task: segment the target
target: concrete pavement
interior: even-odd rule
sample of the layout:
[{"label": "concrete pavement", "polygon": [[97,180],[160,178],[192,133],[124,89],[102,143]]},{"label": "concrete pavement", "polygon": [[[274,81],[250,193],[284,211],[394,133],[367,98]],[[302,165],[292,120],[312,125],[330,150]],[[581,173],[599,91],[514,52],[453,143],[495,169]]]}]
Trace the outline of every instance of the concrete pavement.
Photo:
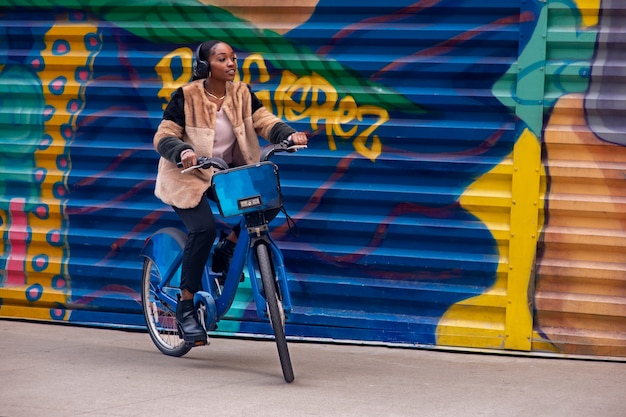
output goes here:
[{"label": "concrete pavement", "polygon": [[423,416],[427,417],[472,416],[569,416],[626,417],[626,363],[615,362],[538,358],[368,346],[304,343],[289,343],[296,379],[291,385],[283,381],[274,341],[213,338],[209,347],[195,348],[183,358],[172,358],[159,353],[146,333],[7,320],[0,320],[0,417],[77,416],[103,417],[208,416]]}]

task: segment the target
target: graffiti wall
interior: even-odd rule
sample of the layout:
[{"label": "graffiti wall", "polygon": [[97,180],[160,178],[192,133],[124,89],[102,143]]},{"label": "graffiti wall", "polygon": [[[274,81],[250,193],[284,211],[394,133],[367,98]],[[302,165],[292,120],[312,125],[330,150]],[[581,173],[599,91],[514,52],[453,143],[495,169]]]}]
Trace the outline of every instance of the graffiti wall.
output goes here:
[{"label": "graffiti wall", "polygon": [[[624,336],[626,332],[626,209],[626,139],[624,94],[625,66],[624,37],[620,33],[626,22],[623,3],[616,0],[603,0],[597,16],[588,9],[581,7],[581,16],[576,19],[578,30],[566,36],[556,29],[568,24],[562,7],[551,9],[553,36],[548,38],[548,69],[546,96],[551,98],[546,112],[543,138],[544,152],[543,161],[549,175],[549,192],[547,196],[547,219],[538,251],[537,272],[535,327],[559,349],[566,352],[599,355],[624,355]],[[565,60],[563,47],[565,41],[587,45]],[[571,77],[583,73],[585,82],[579,85]]]},{"label": "graffiti wall", "polygon": [[[626,16],[619,0],[501,0],[424,0],[365,5],[346,0],[255,1],[151,0],[141,2],[0,0],[0,233],[0,316],[114,327],[144,328],[140,296],[142,260],[138,256],[146,237],[163,227],[183,228],[173,211],[153,196],[157,157],[151,141],[172,91],[190,81],[194,49],[203,40],[221,39],[238,52],[238,79],[249,84],[266,107],[295,128],[310,133],[310,148],[293,156],[277,156],[286,207],[298,233],[281,214],[271,226],[284,253],[294,309],[287,324],[287,336],[314,340],[344,340],[407,345],[447,346],[622,357],[626,355],[626,173],[624,40],[619,37]],[[256,321],[248,283],[243,282],[229,315],[218,327],[223,334],[271,332],[269,326]],[[220,228],[229,229],[234,219],[220,219]]]}]

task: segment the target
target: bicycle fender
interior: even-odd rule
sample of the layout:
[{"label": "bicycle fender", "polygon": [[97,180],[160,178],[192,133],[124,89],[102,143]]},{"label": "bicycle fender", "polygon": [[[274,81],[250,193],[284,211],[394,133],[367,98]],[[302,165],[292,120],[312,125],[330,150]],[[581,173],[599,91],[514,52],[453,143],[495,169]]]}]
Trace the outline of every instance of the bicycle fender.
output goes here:
[{"label": "bicycle fender", "polygon": [[163,228],[151,235],[145,242],[139,256],[143,258],[148,258],[152,260],[164,277],[170,277],[180,265],[183,249],[185,244],[186,236],[181,230],[173,228]]}]

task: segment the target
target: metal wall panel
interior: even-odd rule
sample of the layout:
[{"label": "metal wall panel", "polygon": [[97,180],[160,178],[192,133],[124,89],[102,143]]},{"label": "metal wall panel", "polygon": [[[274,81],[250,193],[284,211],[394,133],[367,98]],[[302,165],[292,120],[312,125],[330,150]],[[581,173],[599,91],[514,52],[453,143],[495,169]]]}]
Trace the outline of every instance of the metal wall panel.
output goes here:
[{"label": "metal wall panel", "polygon": [[[554,122],[572,92],[586,92],[584,71],[593,56],[598,9],[532,1],[445,0],[424,2],[394,1],[373,5],[344,0],[179,2],[63,1],[0,1],[0,109],[0,176],[3,186],[1,215],[0,315],[96,325],[143,327],[139,296],[141,260],[137,256],[146,236],[164,226],[181,227],[174,213],[152,195],[158,154],[152,148],[152,137],[171,92],[189,80],[193,48],[204,39],[219,38],[231,44],[239,54],[239,78],[249,83],[267,107],[296,128],[312,133],[308,151],[277,158],[288,212],[296,222],[299,236],[290,235],[284,216],[274,222],[274,234],[285,253],[294,308],[286,329],[289,336],[318,339],[565,352],[548,331],[567,321],[559,318],[543,326],[556,309],[546,306],[550,264],[563,260],[546,250],[539,259],[537,311],[533,316],[536,246],[545,220],[544,246],[556,235],[551,210],[562,198],[553,193],[559,178],[575,183],[587,166],[575,159],[573,169],[552,172],[564,158],[542,157],[541,144],[555,129],[551,123],[544,136],[544,115]],[[269,326],[254,321],[249,291],[244,283],[228,319],[219,325],[223,333],[268,333]],[[614,202],[623,197],[618,188],[596,189],[596,194]],[[603,255],[620,254],[619,245],[601,244]],[[622,309],[602,325],[623,324]],[[568,235],[579,241],[587,229],[570,228]],[[579,119],[570,119],[561,130],[577,131]],[[623,217],[612,241],[619,243],[624,232]],[[607,173],[618,176],[621,168],[614,165]],[[581,292],[562,289],[563,298]],[[626,356],[619,348],[610,354]]]},{"label": "metal wall panel", "polygon": [[[568,21],[562,8],[551,8],[550,30],[548,35],[550,89],[546,92],[547,97],[557,97],[556,86],[566,88],[569,94],[559,94],[546,124],[544,161],[549,171],[549,192],[546,197],[549,215],[544,232],[538,266],[536,302],[536,326],[558,351],[573,354],[608,356],[626,356],[626,183],[624,174],[626,170],[626,94],[626,59],[623,31],[626,20],[626,5],[618,1],[604,0],[598,22],[591,20],[591,10],[583,10],[588,20],[586,24],[598,29],[582,43],[585,32]],[[584,72],[587,77],[575,77]]]}]

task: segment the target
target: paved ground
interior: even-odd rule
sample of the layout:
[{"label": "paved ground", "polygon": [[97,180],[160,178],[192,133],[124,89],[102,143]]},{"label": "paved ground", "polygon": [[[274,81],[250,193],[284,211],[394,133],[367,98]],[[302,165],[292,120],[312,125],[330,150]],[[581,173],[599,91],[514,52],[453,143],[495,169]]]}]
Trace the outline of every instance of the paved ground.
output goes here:
[{"label": "paved ground", "polygon": [[0,416],[15,417],[57,416],[62,417],[87,416],[93,417],[218,416],[423,416],[427,417],[460,416],[569,416],[626,417],[626,363],[522,357],[366,346],[289,343],[296,379],[291,385],[283,381],[274,342],[212,337],[210,346],[195,349],[183,358],[170,358],[157,351],[146,333],[0,320]]}]

